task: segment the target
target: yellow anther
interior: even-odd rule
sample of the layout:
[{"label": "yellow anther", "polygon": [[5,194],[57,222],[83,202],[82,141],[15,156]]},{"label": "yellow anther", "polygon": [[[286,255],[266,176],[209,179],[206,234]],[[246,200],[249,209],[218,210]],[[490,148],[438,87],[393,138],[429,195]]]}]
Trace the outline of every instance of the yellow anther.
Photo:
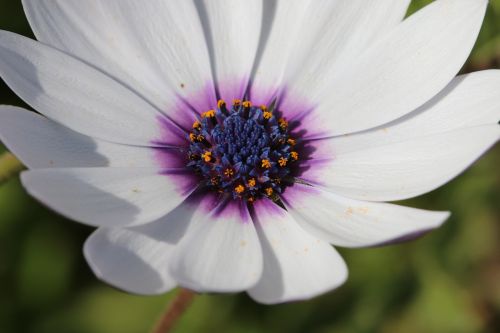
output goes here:
[{"label": "yellow anther", "polygon": [[263,112],[263,115],[264,119],[268,119],[267,120],[271,118],[272,117],[272,113],[267,111]]},{"label": "yellow anther", "polygon": [[212,157],[212,153],[209,151],[207,151],[205,152],[201,155],[204,161],[208,163],[209,162],[211,161]]},{"label": "yellow anther", "polygon": [[296,140],[292,138],[289,138],[287,141],[288,144],[292,146],[294,146],[296,144]]},{"label": "yellow anther", "polygon": [[194,133],[190,133],[189,136],[191,142],[194,142],[196,139],[196,135]]},{"label": "yellow anther", "polygon": [[298,161],[299,155],[297,152],[293,151],[292,150],[291,155],[292,159],[296,161],[297,159]]},{"label": "yellow anther", "polygon": [[225,104],[226,104],[224,100],[220,99],[219,101],[218,99],[217,105],[220,110]]},{"label": "yellow anther", "polygon": [[281,157],[278,161],[279,165],[282,167],[286,166],[286,165],[288,161],[289,160],[283,157]]},{"label": "yellow anther", "polygon": [[250,108],[252,105],[253,104],[249,101],[245,101],[244,100],[243,105],[245,108]]},{"label": "yellow anther", "polygon": [[211,182],[213,185],[217,185],[219,183],[219,179],[217,177],[213,177],[211,178]]},{"label": "yellow anther", "polygon": [[226,170],[225,168],[224,175],[227,177],[232,177],[234,174],[234,172],[231,168],[227,168]]},{"label": "yellow anther", "polygon": [[245,187],[244,186],[240,184],[241,185],[236,186],[235,188],[235,192],[239,194],[243,193],[245,189]]},{"label": "yellow anther", "polygon": [[280,118],[278,121],[279,125],[282,129],[286,129],[288,126],[288,121],[284,118]]},{"label": "yellow anther", "polygon": [[202,114],[202,118],[210,118],[215,117],[215,112],[214,110],[210,110],[208,111],[207,111],[203,113]]},{"label": "yellow anther", "polygon": [[262,167],[267,169],[271,168],[271,164],[269,160],[268,159],[264,159],[260,162],[262,162],[261,165]]},{"label": "yellow anther", "polygon": [[204,136],[200,134],[201,135],[199,135],[196,137],[197,141],[201,142],[206,138]]},{"label": "yellow anther", "polygon": [[272,188],[270,187],[268,188],[267,189],[266,187],[265,192],[267,196],[271,196],[273,193],[274,192]]},{"label": "yellow anther", "polygon": [[268,110],[267,106],[265,105],[261,105],[260,108],[263,112],[267,112]]},{"label": "yellow anther", "polygon": [[254,187],[256,184],[256,180],[253,178],[252,178],[248,180],[248,187]]},{"label": "yellow anther", "polygon": [[197,129],[201,128],[201,123],[199,121],[195,121],[192,126],[193,129]]},{"label": "yellow anther", "polygon": [[240,106],[241,104],[241,100],[239,99],[233,99],[233,106]]}]

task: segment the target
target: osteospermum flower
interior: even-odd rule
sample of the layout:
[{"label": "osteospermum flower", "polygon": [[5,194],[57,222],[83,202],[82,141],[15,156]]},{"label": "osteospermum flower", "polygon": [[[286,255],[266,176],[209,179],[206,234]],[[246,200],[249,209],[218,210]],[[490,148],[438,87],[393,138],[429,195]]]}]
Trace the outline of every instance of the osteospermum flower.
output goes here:
[{"label": "osteospermum flower", "polygon": [[340,286],[347,277],[347,267],[332,245],[357,248],[404,240],[440,226],[449,214],[408,208],[382,202],[410,198],[435,189],[461,172],[499,139],[500,72],[493,70],[455,77],[475,43],[488,1],[482,0],[438,0],[403,21],[409,1],[208,0],[204,1],[24,0],[24,7],[38,42],[9,32],[0,32],[0,77],[41,115],[15,107],[1,106],[0,133],[3,142],[31,169],[22,174],[22,181],[29,193],[58,212],[74,220],[99,227],[86,242],[83,253],[98,278],[127,291],[143,294],[163,293],[178,285],[198,291],[232,292],[245,291],[258,302],[269,303],[309,298]]}]

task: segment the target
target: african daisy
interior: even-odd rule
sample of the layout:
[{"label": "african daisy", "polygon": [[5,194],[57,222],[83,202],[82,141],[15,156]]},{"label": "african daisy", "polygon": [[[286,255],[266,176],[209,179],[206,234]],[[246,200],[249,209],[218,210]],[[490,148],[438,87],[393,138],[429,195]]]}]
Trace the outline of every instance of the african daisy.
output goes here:
[{"label": "african daisy", "polygon": [[414,237],[441,225],[450,214],[403,207],[383,202],[415,197],[437,188],[460,173],[500,138],[500,72],[492,70],[455,77],[475,43],[487,5],[487,0],[438,0],[404,20],[409,0],[366,1],[338,0],[169,0],[23,0],[25,10],[38,42],[3,30],[0,34],[0,75],[15,93],[42,115],[9,105],[0,107],[0,135],[3,142],[31,169],[21,175],[27,191],[46,205],[73,220],[99,227],[86,241],[83,253],[97,277],[126,291],[142,294],[164,293],[178,285],[202,292],[246,292],[258,302],[272,303],[309,298],[338,287],[347,279],[347,266],[331,244],[346,247],[375,246]]}]

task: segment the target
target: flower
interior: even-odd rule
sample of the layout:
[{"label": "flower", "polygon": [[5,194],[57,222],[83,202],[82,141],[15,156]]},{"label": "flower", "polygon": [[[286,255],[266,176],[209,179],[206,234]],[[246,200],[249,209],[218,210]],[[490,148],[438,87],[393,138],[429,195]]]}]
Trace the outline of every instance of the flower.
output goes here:
[{"label": "flower", "polygon": [[208,0],[204,1],[78,1],[24,0],[24,7],[38,42],[6,31],[0,32],[0,75],[12,89],[41,115],[15,107],[0,107],[0,139],[31,169],[22,174],[22,181],[29,193],[58,212],[77,221],[99,227],[84,244],[84,255],[98,278],[127,291],[142,294],[163,293],[179,285],[199,291],[233,292],[246,290],[257,302],[273,303],[310,298],[340,286],[347,277],[347,266],[332,246],[361,247],[385,244],[411,238],[442,225],[449,212],[432,212],[384,203],[417,196],[435,189],[460,173],[499,139],[500,71],[490,70],[454,77],[468,56],[478,34],[487,4],[487,0],[438,0],[403,21],[409,1]]}]

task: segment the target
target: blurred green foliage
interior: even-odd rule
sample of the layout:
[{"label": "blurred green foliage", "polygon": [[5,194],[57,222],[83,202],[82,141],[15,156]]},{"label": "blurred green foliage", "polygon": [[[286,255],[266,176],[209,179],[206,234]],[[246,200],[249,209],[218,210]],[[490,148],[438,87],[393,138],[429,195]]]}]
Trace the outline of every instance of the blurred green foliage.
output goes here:
[{"label": "blurred green foliage", "polygon": [[[272,306],[257,305],[244,294],[234,295],[200,295],[181,321],[177,332],[314,332],[318,333],[339,332],[416,332],[441,333],[500,332],[500,146],[497,145],[462,176],[430,194],[403,203],[414,207],[453,211],[452,218],[441,229],[410,243],[381,248],[354,250],[341,250],[350,268],[350,280],[338,290],[310,301]],[[0,332],[5,333],[104,333],[117,332],[124,333],[147,332],[176,291],[157,297],[142,297],[126,294],[97,281],[81,256],[82,243],[92,229],[64,219],[41,206],[24,192],[18,180],[14,179],[0,188]],[[463,72],[500,67],[500,0],[491,0],[483,28],[475,49]],[[32,36],[19,1],[0,0],[0,28]],[[0,82],[0,104],[24,105],[4,84]],[[430,1],[414,1],[410,9],[414,11]]]}]

